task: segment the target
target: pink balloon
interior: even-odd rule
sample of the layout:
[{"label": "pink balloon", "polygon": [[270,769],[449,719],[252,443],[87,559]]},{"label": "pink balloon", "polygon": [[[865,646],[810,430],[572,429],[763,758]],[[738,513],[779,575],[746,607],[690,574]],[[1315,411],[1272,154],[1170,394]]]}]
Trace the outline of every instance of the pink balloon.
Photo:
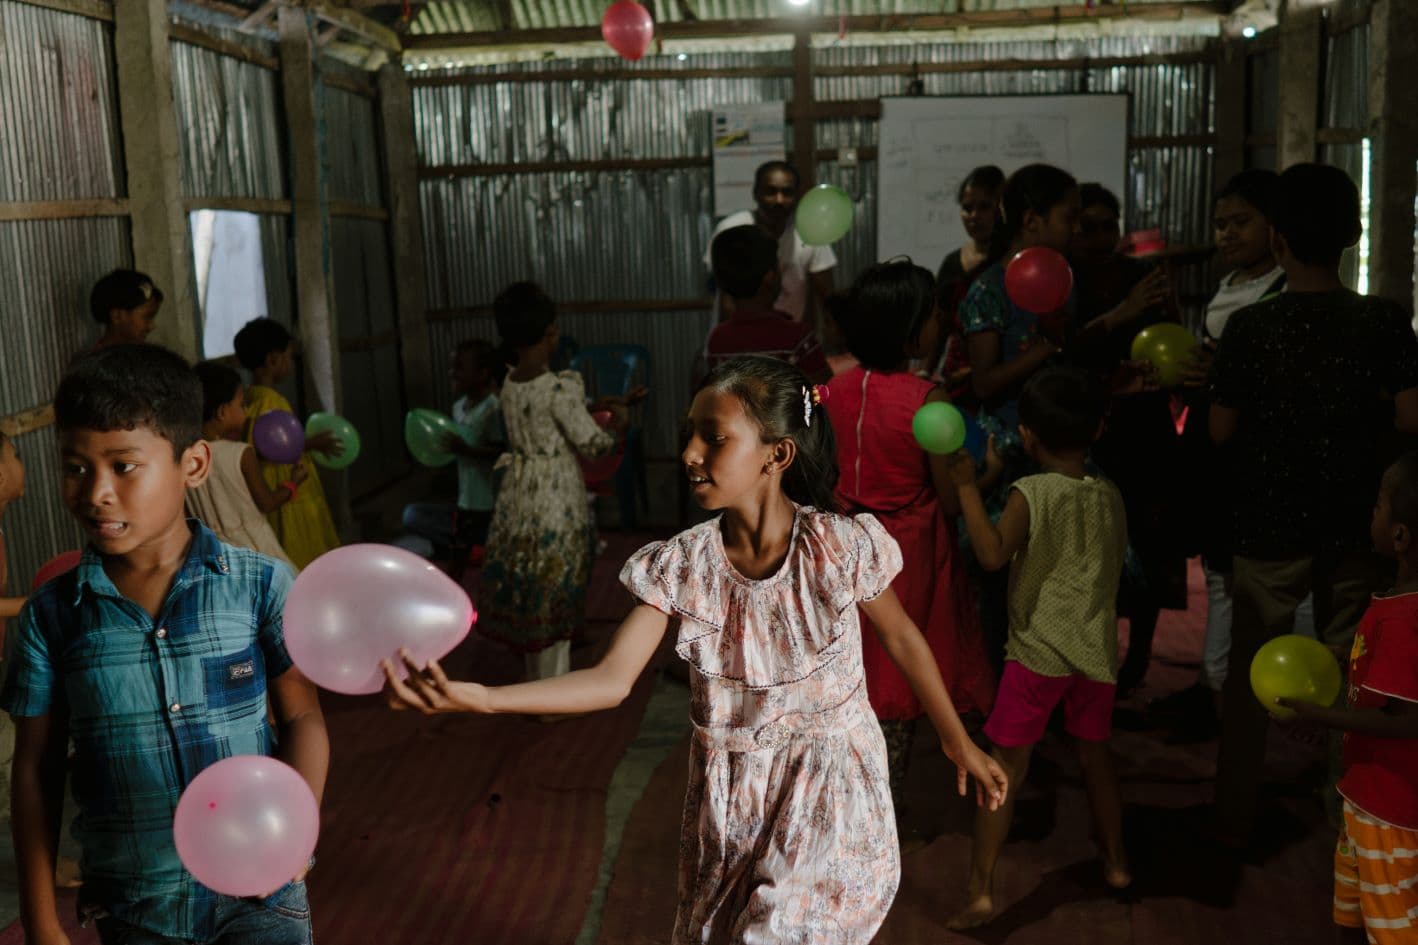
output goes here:
[{"label": "pink balloon", "polygon": [[1007,295],[1015,305],[1024,310],[1039,315],[1052,314],[1065,306],[1073,290],[1073,275],[1067,260],[1057,251],[1044,247],[1033,247],[1016,254],[1006,266],[1005,285]]},{"label": "pink balloon", "polygon": [[298,462],[304,450],[304,429],[298,420],[288,411],[274,410],[263,414],[254,421],[252,428],[252,441],[258,453],[267,460],[274,463],[291,464]]},{"label": "pink balloon", "polygon": [[[620,440],[610,454],[597,458],[579,457],[584,479],[585,483],[600,483],[611,479],[617,471],[623,459],[624,453],[624,443]],[[602,428],[609,428],[614,421],[613,412],[606,410],[591,413],[592,419]]]},{"label": "pink balloon", "polygon": [[75,550],[60,553],[40,567],[34,578],[32,584],[32,592],[37,590],[45,583],[77,567],[83,554],[79,551]]},{"label": "pink balloon", "polygon": [[224,758],[200,772],[182,793],[175,812],[173,827],[175,844],[180,860],[199,882],[218,893],[240,897],[271,895],[304,870],[315,848],[319,831],[319,808],[312,791],[298,771],[275,759],[256,754]]},{"label": "pink balloon", "polygon": [[635,61],[643,57],[653,40],[654,22],[648,10],[635,0],[619,0],[608,7],[604,13],[601,26],[603,38],[619,55],[628,60]]},{"label": "pink balloon", "polygon": [[317,685],[332,691],[355,695],[379,692],[385,680],[379,663],[405,646],[419,665],[444,656],[465,638],[477,615],[465,590],[422,557],[388,544],[357,544],[341,547],[320,556],[300,573],[289,592],[284,610],[284,632],[288,652],[298,668]]}]

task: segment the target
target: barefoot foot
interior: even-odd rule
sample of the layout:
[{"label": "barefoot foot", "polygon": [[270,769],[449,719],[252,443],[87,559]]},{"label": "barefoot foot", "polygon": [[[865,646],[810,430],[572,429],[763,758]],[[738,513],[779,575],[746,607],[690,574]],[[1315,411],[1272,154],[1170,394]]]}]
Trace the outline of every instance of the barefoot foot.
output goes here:
[{"label": "barefoot foot", "polygon": [[1114,864],[1104,862],[1103,875],[1105,883],[1114,890],[1122,890],[1131,886],[1133,879],[1125,860]]},{"label": "barefoot foot", "polygon": [[978,927],[987,923],[993,916],[994,912],[992,899],[989,894],[973,895],[968,904],[959,912],[949,918],[946,923],[947,928],[954,930],[964,930]]}]

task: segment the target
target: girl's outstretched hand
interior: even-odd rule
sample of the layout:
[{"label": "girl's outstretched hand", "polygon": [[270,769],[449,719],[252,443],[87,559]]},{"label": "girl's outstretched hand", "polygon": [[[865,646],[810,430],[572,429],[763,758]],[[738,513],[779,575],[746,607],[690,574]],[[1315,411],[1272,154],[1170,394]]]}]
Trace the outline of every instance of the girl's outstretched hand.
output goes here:
[{"label": "girl's outstretched hand", "polygon": [[415,665],[405,649],[398,654],[409,674],[407,679],[399,679],[392,661],[388,659],[381,661],[386,679],[384,692],[387,704],[394,710],[415,709],[427,715],[455,712],[491,713],[488,687],[475,683],[450,681],[435,659],[430,660],[426,668],[421,669]]},{"label": "girl's outstretched hand", "polygon": [[969,778],[975,779],[977,804],[992,811],[998,809],[1005,799],[1008,788],[1007,776],[994,759],[968,740],[961,748],[954,752],[947,750],[947,755],[957,766],[957,789],[960,796],[967,796]]}]

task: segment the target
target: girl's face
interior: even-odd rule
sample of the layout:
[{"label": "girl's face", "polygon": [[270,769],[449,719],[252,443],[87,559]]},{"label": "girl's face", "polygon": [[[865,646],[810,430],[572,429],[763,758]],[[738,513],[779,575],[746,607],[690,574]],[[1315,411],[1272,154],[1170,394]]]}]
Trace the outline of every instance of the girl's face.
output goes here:
[{"label": "girl's face", "polygon": [[1223,261],[1233,269],[1248,269],[1273,259],[1269,221],[1256,207],[1237,196],[1226,196],[1216,202],[1213,218],[1215,245]]},{"label": "girl's face", "polygon": [[0,505],[13,501],[23,496],[25,488],[25,469],[10,438],[5,436],[0,442]]},{"label": "girl's face", "polygon": [[246,421],[244,406],[245,402],[245,387],[239,385],[232,399],[218,409],[214,419],[223,438],[230,439],[238,438],[244,429]]},{"label": "girl's face", "polygon": [[153,297],[135,308],[124,310],[115,310],[110,313],[110,325],[114,335],[121,343],[143,343],[152,331],[157,314],[162,304],[160,299]]},{"label": "girl's face", "polygon": [[998,196],[995,192],[977,187],[971,186],[965,188],[960,205],[962,223],[968,236],[978,244],[986,243],[991,237],[998,218]]},{"label": "girl's face", "polygon": [[688,442],[681,455],[691,486],[691,492],[698,506],[710,510],[723,509],[753,500],[766,499],[781,477],[781,468],[775,469],[775,454],[780,451],[774,444],[763,444],[759,426],[745,411],[742,401],[735,395],[707,387],[697,394],[691,407],[688,420]]},{"label": "girl's face", "polygon": [[1081,260],[1091,262],[1105,260],[1116,252],[1121,238],[1120,221],[1111,208],[1102,204],[1095,204],[1079,212],[1079,232],[1073,243],[1073,252]]},{"label": "girl's face", "polygon": [[1027,247],[1042,246],[1064,254],[1068,252],[1079,223],[1081,207],[1079,191],[1075,188],[1068,191],[1063,199],[1054,205],[1044,214],[1038,214],[1032,211],[1025,211],[1021,232]]}]

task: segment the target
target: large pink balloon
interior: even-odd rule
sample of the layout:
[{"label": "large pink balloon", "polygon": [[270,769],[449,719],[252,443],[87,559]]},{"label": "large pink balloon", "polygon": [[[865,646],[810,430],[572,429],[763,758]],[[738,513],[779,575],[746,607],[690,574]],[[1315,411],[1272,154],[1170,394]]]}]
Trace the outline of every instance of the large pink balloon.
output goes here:
[{"label": "large pink balloon", "polygon": [[223,759],[201,771],[182,793],[175,812],[173,828],[178,858],[199,882],[218,893],[240,897],[269,895],[285,885],[305,868],[316,845],[319,829],[319,808],[311,789],[298,771],[275,759],[254,754]]},{"label": "large pink balloon", "polygon": [[73,550],[61,553],[42,565],[34,577],[32,584],[32,591],[36,591],[45,583],[75,568],[79,563],[82,555],[81,551]]},{"label": "large pink balloon", "polygon": [[263,414],[254,421],[252,428],[252,441],[258,453],[267,460],[274,463],[291,464],[298,462],[304,450],[304,429],[298,420],[288,411],[274,410]]},{"label": "large pink balloon", "polygon": [[635,61],[642,58],[653,40],[653,19],[646,8],[634,0],[619,0],[608,7],[604,13],[601,26],[603,38],[619,55],[628,60]]},{"label": "large pink balloon", "polygon": [[356,544],[338,548],[319,557],[302,571],[290,589],[284,611],[284,630],[287,649],[298,668],[317,685],[335,692],[358,695],[378,692],[385,682],[379,662],[405,646],[419,665],[444,656],[465,638],[477,615],[465,590],[420,556],[388,544]]}]

